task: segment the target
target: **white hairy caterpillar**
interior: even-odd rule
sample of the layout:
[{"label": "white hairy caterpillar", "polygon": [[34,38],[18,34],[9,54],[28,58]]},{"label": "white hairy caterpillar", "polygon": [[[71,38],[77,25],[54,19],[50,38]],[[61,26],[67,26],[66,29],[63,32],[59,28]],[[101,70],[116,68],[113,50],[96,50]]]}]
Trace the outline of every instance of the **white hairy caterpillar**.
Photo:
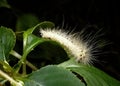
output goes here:
[{"label": "white hairy caterpillar", "polygon": [[[91,35],[91,34],[86,35],[88,36],[83,36],[81,35],[85,33],[80,32],[82,33],[79,35],[78,34],[63,30],[64,29],[52,28],[54,29],[48,28],[46,29],[40,29],[40,31],[42,38],[45,38],[53,40],[60,43],[63,47],[66,52],[67,52],[70,57],[73,56],[71,57],[75,57],[76,61],[79,62],[86,64],[91,64],[93,60],[96,60],[95,55],[94,53],[97,52],[97,48],[99,48],[95,45],[98,43],[97,41],[93,43],[92,43],[95,39],[96,35],[95,34],[92,38]],[[81,37],[86,37],[86,41],[82,39],[84,38]]]}]

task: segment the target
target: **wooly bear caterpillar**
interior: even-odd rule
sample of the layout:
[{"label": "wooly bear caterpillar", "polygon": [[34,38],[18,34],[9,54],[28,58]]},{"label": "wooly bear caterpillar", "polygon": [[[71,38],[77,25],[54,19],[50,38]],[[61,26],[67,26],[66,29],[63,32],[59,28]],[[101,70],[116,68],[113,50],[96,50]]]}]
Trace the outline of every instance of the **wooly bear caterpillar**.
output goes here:
[{"label": "wooly bear caterpillar", "polygon": [[[55,28],[51,29],[52,28],[42,29],[41,27],[40,32],[40,33],[43,39],[44,38],[49,39],[60,43],[60,45],[62,45],[64,49],[68,54],[71,57],[75,57],[76,61],[79,62],[83,63],[84,64],[91,64],[95,59],[96,61],[96,55],[99,50],[97,49],[100,48],[96,45],[99,43],[99,40],[96,41],[97,33],[92,36],[91,35],[91,34],[86,35],[88,36],[82,36],[84,35],[84,31],[80,31],[82,32],[78,34],[79,33],[74,33],[69,31],[65,31],[64,29]],[[87,37],[87,39],[85,40],[83,40],[83,37]]]}]

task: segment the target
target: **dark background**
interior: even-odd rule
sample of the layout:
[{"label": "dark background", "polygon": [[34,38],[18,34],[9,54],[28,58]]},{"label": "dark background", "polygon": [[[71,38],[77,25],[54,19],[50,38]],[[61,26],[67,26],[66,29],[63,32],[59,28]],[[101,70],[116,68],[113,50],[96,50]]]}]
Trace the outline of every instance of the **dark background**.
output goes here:
[{"label": "dark background", "polygon": [[101,63],[96,63],[95,66],[103,70],[119,80],[120,80],[120,38],[120,25],[119,4],[117,0],[74,0],[7,0],[8,2],[8,4],[10,4],[12,8],[8,9],[10,8],[1,7],[0,10],[0,25],[12,28],[15,32],[16,31],[16,27],[15,27],[18,16],[24,13],[31,13],[37,16],[38,17],[40,21],[50,21],[54,22],[56,26],[62,26],[63,21],[66,27],[67,26],[72,28],[76,27],[76,31],[78,31],[83,28],[88,28],[92,30],[92,28],[97,28],[101,29],[102,27],[104,34],[105,32],[105,39],[109,40],[111,43],[111,44],[106,46],[103,52],[108,52],[107,54],[103,55],[100,59]]}]

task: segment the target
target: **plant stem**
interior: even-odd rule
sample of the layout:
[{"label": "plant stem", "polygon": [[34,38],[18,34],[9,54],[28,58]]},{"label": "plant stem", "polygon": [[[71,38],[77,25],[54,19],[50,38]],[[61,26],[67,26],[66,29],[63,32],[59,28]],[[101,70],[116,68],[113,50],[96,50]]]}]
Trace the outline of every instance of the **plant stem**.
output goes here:
[{"label": "plant stem", "polygon": [[15,69],[14,73],[18,73],[19,71],[23,64],[24,65],[25,64],[25,60],[24,59],[26,56],[26,54],[23,54],[21,58],[18,62],[19,63],[15,64],[14,69]]},{"label": "plant stem", "polygon": [[[15,51],[13,50],[9,53],[19,59],[21,59],[22,56]],[[28,61],[26,61],[26,63],[31,69],[35,70],[39,69],[33,65],[33,64]]]},{"label": "plant stem", "polygon": [[7,80],[4,80],[0,82],[0,86],[1,86],[7,82]]},{"label": "plant stem", "polygon": [[20,83],[16,81],[4,72],[1,70],[0,71],[0,75],[12,83],[13,85],[18,86],[23,86],[22,83]]},{"label": "plant stem", "polygon": [[23,75],[26,75],[26,61],[23,65]]},{"label": "plant stem", "polygon": [[11,72],[12,70],[11,66],[5,61],[0,61],[0,64],[2,64],[5,71],[7,71]]}]

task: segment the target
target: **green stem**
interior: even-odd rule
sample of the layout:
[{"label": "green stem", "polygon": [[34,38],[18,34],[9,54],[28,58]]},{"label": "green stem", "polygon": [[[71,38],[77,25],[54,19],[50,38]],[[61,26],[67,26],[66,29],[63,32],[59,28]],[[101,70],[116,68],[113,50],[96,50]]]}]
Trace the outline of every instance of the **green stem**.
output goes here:
[{"label": "green stem", "polygon": [[11,82],[13,85],[18,86],[23,86],[23,83],[20,83],[16,81],[4,72],[1,70],[0,71],[0,75],[4,78]]},{"label": "green stem", "polygon": [[14,67],[15,69],[15,73],[18,73],[22,65],[25,64],[25,63],[24,59],[25,61],[24,57],[25,59],[27,55],[25,54],[23,54],[23,55],[19,61]]},{"label": "green stem", "polygon": [[0,86],[3,86],[7,81],[8,80],[4,80],[0,82]]},{"label": "green stem", "polygon": [[23,65],[23,75],[26,75],[26,61]]},{"label": "green stem", "polygon": [[13,70],[9,64],[7,62],[3,61],[1,62],[0,60],[0,64],[2,64],[4,69],[6,72],[10,72],[13,71]]},{"label": "green stem", "polygon": [[[13,49],[10,53],[10,54],[19,59],[21,59],[22,56],[15,51]],[[38,68],[33,65],[33,64],[26,60],[26,64],[33,70],[37,70]]]}]

